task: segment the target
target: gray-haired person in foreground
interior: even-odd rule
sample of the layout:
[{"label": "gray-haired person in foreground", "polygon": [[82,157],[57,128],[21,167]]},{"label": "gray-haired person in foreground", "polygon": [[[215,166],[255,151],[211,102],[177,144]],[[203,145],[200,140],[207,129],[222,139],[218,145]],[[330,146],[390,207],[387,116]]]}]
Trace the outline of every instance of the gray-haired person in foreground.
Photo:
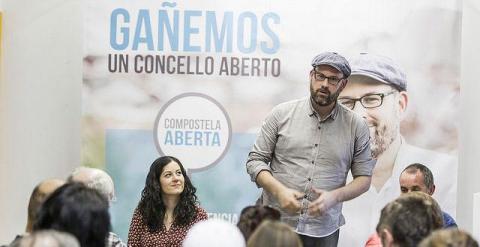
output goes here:
[{"label": "gray-haired person in foreground", "polygon": [[[333,52],[326,52],[318,55],[313,59],[309,79],[310,97],[303,98],[280,104],[273,109],[264,121],[253,148],[248,157],[246,167],[252,181],[264,190],[259,202],[278,208],[281,212],[283,221],[292,227],[300,236],[304,246],[337,246],[339,229],[345,222],[342,212],[342,202],[352,199],[368,190],[375,161],[371,157],[369,132],[366,122],[359,116],[337,102],[338,96],[347,84],[351,71],[348,61],[342,56]],[[346,176],[350,170],[354,176],[353,182],[346,184]]]},{"label": "gray-haired person in foreground", "polygon": [[[104,171],[100,169],[85,167],[77,167],[67,179],[68,182],[79,182],[84,184],[88,187],[96,190],[100,192],[110,203],[115,200],[115,193],[113,179]],[[117,234],[110,232],[107,241],[106,247],[127,247],[127,245],[119,238]]]}]

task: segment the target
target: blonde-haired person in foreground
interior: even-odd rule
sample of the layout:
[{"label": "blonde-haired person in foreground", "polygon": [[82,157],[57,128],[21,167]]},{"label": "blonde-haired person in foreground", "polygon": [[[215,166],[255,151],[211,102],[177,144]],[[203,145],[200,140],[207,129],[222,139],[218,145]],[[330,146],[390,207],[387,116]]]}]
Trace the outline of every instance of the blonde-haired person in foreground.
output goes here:
[{"label": "blonde-haired person in foreground", "polygon": [[471,235],[464,231],[454,228],[444,229],[435,231],[426,238],[420,243],[419,247],[479,247],[478,243]]},{"label": "blonde-haired person in foreground", "polygon": [[302,243],[297,233],[294,232],[292,228],[288,225],[284,223],[276,221],[265,220],[254,232],[250,237],[247,243],[247,247],[303,247]]}]

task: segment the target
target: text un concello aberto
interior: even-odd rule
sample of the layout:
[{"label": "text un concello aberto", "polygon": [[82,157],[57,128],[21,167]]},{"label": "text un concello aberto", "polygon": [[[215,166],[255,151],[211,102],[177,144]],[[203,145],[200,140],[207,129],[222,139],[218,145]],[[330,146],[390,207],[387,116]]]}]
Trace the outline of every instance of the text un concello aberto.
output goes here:
[{"label": "text un concello aberto", "polygon": [[276,77],[280,76],[281,70],[281,60],[277,58],[239,57],[230,56],[230,57],[195,56],[175,55],[158,55],[108,54],[108,70],[112,73],[128,73],[151,74],[166,74],[189,75],[207,75],[230,76],[272,77]]}]

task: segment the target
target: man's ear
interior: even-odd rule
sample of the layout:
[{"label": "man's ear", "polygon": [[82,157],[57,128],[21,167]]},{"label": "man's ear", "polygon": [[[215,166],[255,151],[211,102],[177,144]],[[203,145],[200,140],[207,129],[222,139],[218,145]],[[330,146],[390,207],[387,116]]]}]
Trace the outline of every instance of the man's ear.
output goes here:
[{"label": "man's ear", "polygon": [[340,89],[339,87],[339,92],[341,92],[346,86],[348,82],[348,79],[342,79],[341,82]]},{"label": "man's ear", "polygon": [[435,185],[433,185],[429,194],[431,196],[434,194],[435,190],[436,186],[435,188]]},{"label": "man's ear", "polygon": [[314,74],[314,70],[311,70],[309,73],[309,81],[311,84]]},{"label": "man's ear", "polygon": [[393,236],[387,228],[385,228],[381,230],[380,235],[381,240],[382,244],[383,247],[392,247],[394,242]]},{"label": "man's ear", "polygon": [[406,91],[402,91],[400,92],[399,93],[398,102],[399,106],[400,114],[403,115],[407,109],[408,103],[409,100],[408,95]]}]

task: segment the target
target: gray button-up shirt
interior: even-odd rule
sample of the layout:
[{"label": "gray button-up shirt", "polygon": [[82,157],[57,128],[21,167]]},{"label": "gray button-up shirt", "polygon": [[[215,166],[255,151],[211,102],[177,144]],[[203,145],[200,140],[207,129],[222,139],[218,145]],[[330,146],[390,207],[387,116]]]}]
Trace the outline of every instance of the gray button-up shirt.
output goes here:
[{"label": "gray button-up shirt", "polygon": [[329,191],[345,186],[348,171],[351,170],[353,176],[371,176],[375,163],[372,158],[369,143],[369,131],[366,122],[352,111],[337,103],[329,116],[322,121],[311,105],[310,97],[283,103],[275,107],[267,117],[263,124],[253,148],[249,155],[246,166],[251,178],[254,183],[259,172],[266,169],[271,172],[273,177],[289,188],[305,193],[306,197],[302,201],[302,209],[300,214],[289,214],[281,209],[275,197],[263,189],[261,201],[264,205],[270,205],[280,209],[283,221],[292,226],[298,233],[315,237],[324,237],[334,232],[346,222],[341,212],[342,203],[336,204],[321,216],[311,216],[307,214],[308,203],[316,199],[311,187]]}]

